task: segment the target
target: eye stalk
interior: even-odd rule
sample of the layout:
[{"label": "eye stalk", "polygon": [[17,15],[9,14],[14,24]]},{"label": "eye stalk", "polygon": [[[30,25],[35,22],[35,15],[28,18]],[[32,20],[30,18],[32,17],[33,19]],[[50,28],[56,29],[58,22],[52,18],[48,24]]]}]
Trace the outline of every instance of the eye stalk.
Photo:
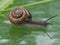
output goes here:
[{"label": "eye stalk", "polygon": [[58,15],[55,15],[51,17],[46,20],[47,21],[48,21],[53,18],[57,16]]}]

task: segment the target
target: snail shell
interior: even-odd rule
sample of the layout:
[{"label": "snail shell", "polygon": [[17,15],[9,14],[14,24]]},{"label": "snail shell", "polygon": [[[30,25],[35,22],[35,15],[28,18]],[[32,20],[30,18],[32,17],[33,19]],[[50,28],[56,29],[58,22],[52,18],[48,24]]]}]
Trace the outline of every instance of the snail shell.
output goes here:
[{"label": "snail shell", "polygon": [[10,10],[9,19],[13,24],[21,24],[29,21],[32,20],[32,17],[29,11],[24,8],[14,8],[11,12]]}]

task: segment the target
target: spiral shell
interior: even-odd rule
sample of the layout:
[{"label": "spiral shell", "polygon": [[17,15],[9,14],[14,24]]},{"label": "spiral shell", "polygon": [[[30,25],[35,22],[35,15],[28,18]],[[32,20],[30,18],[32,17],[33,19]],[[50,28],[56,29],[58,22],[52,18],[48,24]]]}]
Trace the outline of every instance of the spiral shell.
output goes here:
[{"label": "spiral shell", "polygon": [[10,10],[9,19],[13,24],[19,24],[23,23],[27,21],[29,21],[33,18],[32,17],[29,11],[24,8],[14,8],[11,12]]}]

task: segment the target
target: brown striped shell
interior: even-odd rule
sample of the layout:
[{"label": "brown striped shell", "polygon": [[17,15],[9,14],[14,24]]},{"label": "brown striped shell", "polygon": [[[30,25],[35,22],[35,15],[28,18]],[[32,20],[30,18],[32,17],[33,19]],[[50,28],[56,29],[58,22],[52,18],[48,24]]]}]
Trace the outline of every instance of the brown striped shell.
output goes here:
[{"label": "brown striped shell", "polygon": [[14,8],[14,9],[10,11],[9,18],[10,21],[14,24],[20,24],[31,20],[32,18],[31,13],[30,15],[29,11],[24,8]]}]

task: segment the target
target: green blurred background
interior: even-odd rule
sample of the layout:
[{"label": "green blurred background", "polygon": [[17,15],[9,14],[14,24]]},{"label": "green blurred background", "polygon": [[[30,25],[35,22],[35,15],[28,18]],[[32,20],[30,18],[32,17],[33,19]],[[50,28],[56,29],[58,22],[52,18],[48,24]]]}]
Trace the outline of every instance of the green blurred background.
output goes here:
[{"label": "green blurred background", "polygon": [[[0,45],[60,45],[60,0],[0,0]],[[15,26],[17,25],[5,24],[4,21],[7,20],[8,20],[8,16],[10,11],[11,10],[16,7],[20,7],[21,6],[29,10],[33,17],[34,18],[32,19],[39,20],[51,17],[51,16],[58,15],[58,16],[50,20],[49,22],[53,24],[54,25],[48,25],[47,28],[43,27],[34,26],[30,27],[32,26],[22,26],[24,25],[17,26],[19,25]]]}]

